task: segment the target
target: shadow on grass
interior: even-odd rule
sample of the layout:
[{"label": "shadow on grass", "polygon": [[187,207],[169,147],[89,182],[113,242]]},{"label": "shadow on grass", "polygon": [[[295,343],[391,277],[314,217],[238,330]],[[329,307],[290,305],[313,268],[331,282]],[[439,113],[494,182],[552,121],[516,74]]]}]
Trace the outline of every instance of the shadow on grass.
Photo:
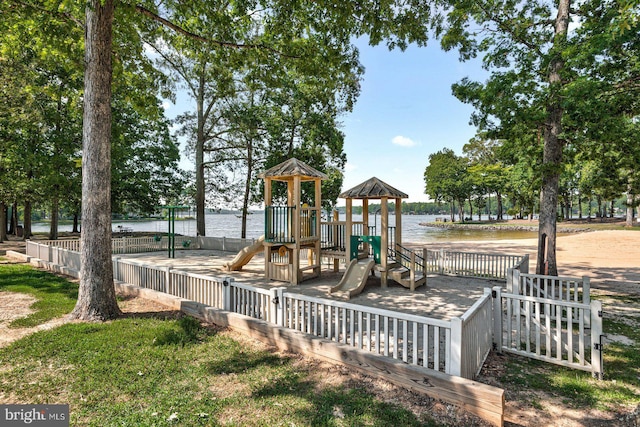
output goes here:
[{"label": "shadow on grass", "polygon": [[154,338],[154,345],[160,346],[169,345],[179,345],[183,347],[186,345],[199,343],[207,336],[215,335],[216,332],[203,328],[198,320],[189,316],[185,316],[178,319],[176,323],[176,327],[166,330]]},{"label": "shadow on grass", "polygon": [[[434,426],[439,425],[431,420],[419,420],[416,416],[399,405],[382,401],[365,388],[353,388],[346,383],[334,384],[322,384],[309,377],[314,374],[292,364],[293,359],[265,352],[251,353],[231,350],[224,358],[208,363],[207,370],[211,375],[233,374],[255,378],[249,400],[255,402],[277,402],[285,408],[283,414],[288,419],[304,420],[305,425],[362,425],[385,426],[393,425],[412,426]],[[289,402],[288,406],[279,402]],[[277,373],[270,371],[275,368]]]}]

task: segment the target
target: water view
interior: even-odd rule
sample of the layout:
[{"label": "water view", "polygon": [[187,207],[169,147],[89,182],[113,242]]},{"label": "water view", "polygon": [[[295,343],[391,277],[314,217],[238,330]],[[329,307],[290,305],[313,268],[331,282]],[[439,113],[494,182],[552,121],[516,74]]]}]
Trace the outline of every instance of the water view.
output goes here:
[{"label": "water view", "polygon": [[[436,215],[403,215],[402,219],[403,233],[403,241],[409,243],[431,243],[440,241],[517,239],[522,238],[535,238],[537,234],[533,232],[510,230],[476,230],[446,229],[419,225],[423,223],[435,222]],[[206,214],[206,235],[216,237],[241,237],[241,219],[234,214],[221,214]],[[129,228],[138,232],[151,232],[166,233],[168,229],[167,220],[147,220],[143,221],[114,221],[113,226],[114,231],[118,231],[118,226]],[[264,213],[256,212],[248,216],[247,227],[247,238],[257,238],[264,233]],[[196,223],[195,219],[176,220],[175,227],[176,233],[184,235],[196,235]],[[49,223],[33,223],[33,232],[49,232]],[[370,215],[369,221],[370,225],[380,227],[380,215]],[[59,227],[60,232],[71,231],[72,227],[70,224],[64,224]],[[354,214],[354,221],[360,221],[362,217]],[[389,221],[393,225],[395,216],[390,216]],[[344,216],[341,216],[340,220],[344,220]]]}]

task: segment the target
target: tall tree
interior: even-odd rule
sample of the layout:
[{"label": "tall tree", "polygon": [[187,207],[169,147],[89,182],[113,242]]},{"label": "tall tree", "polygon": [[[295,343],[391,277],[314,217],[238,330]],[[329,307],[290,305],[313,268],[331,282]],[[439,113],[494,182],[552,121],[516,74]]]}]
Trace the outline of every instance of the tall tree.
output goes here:
[{"label": "tall tree", "polygon": [[[637,1],[631,2],[632,13],[619,2],[557,0],[551,3],[543,0],[530,0],[521,2],[498,0],[481,0],[470,2],[443,0],[438,3],[445,8],[436,20],[436,33],[442,40],[444,49],[458,48],[463,61],[482,53],[485,67],[494,71],[484,85],[466,79],[454,86],[454,94],[462,100],[473,104],[477,108],[472,120],[479,126],[494,132],[495,136],[510,139],[515,130],[525,128],[532,134],[540,134],[543,144],[541,171],[540,214],[537,271],[557,275],[556,246],[556,225],[559,176],[563,169],[563,152],[569,133],[565,125],[569,115],[581,110],[594,112],[594,104],[603,107],[607,92],[615,89],[616,85],[635,87],[634,79],[620,72],[620,78],[614,85],[610,78],[606,85],[591,72],[597,69],[613,68],[619,70],[625,68],[622,63],[611,61],[610,48],[621,44],[619,40],[637,37]],[[570,31],[569,26],[572,21],[579,24],[576,30]],[[596,66],[599,62],[608,66]]]},{"label": "tall tree", "polygon": [[73,318],[87,320],[105,320],[117,317],[121,313],[116,300],[113,280],[111,238],[111,90],[112,64],[112,28],[115,8],[113,0],[89,0],[86,9],[86,16],[83,139],[82,169],[83,173],[82,192],[81,268],[78,301],[71,315]]},{"label": "tall tree", "polygon": [[458,202],[458,213],[460,221],[464,221],[464,208],[465,200],[470,196],[472,189],[472,184],[468,170],[468,162],[466,158],[455,154],[451,149],[446,148],[429,156],[429,163],[425,169],[424,175],[425,185],[425,193],[435,200],[439,202],[445,201],[451,203],[451,220],[454,221],[454,210],[455,202]]}]

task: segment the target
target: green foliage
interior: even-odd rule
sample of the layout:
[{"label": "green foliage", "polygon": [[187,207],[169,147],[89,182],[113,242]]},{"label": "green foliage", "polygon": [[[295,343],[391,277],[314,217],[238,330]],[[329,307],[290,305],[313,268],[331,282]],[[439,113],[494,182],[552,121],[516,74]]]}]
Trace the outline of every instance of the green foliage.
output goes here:
[{"label": "green foliage", "polygon": [[43,271],[34,269],[30,266],[21,264],[8,264],[0,266],[0,291],[6,291],[30,294],[38,300],[30,308],[35,312],[26,317],[14,320],[10,327],[33,327],[70,312],[74,307],[78,293],[78,285],[67,280]]},{"label": "green foliage", "polygon": [[446,148],[429,156],[429,163],[424,172],[425,186],[425,193],[438,202],[444,201],[458,203],[460,217],[464,218],[463,211],[464,201],[468,198],[472,190],[472,182],[468,170],[468,162],[466,158],[457,155],[450,149]]}]

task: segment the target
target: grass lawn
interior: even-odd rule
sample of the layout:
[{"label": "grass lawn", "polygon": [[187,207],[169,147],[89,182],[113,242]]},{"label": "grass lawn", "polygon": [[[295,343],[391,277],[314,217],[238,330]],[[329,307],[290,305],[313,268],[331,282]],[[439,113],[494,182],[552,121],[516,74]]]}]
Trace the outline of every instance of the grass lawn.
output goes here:
[{"label": "grass lawn", "polygon": [[420,421],[410,412],[397,405],[382,402],[367,390],[323,383],[294,358],[282,357],[235,340],[229,332],[202,328],[196,320],[186,317],[178,320],[165,320],[149,318],[128,318],[102,324],[67,324],[55,329],[29,336],[0,351],[0,401],[32,403],[70,403],[72,424],[102,426],[225,425],[437,425],[426,420]]},{"label": "grass lawn", "polygon": [[[202,326],[193,317],[166,318],[135,316],[104,323],[72,323],[30,335],[0,350],[0,403],[70,403],[72,425],[114,426],[297,425],[418,425],[435,426],[445,418],[430,414],[430,403],[419,413],[382,399],[368,383],[350,380],[348,375],[329,377],[316,363],[300,357],[276,355],[263,346],[226,330]],[[640,354],[636,344],[609,343],[605,349],[606,381],[592,380],[590,374],[509,355],[500,364],[507,365],[499,380],[508,390],[544,391],[561,400],[566,407],[600,408],[609,411],[640,404]],[[0,264],[0,291],[24,292],[39,299],[32,307],[36,312],[27,318],[14,322],[14,326],[33,326],[71,311],[77,295],[77,285],[26,265]],[[635,319],[605,318],[605,333],[625,335],[636,343],[640,342],[640,330]],[[461,424],[452,414],[447,425],[474,425],[467,422]]]},{"label": "grass lawn", "polygon": [[[289,425],[440,425],[427,416],[420,418],[398,404],[384,402],[368,389],[349,380],[349,376],[342,375],[340,381],[329,381],[305,359],[275,354],[255,342],[243,339],[226,330],[201,326],[199,322],[189,317],[175,318],[129,317],[106,323],[71,323],[49,330],[35,333],[0,350],[0,403],[70,403],[72,426],[154,426],[257,425],[262,426]],[[3,264],[0,268],[0,291],[24,292],[39,298],[32,308],[37,311],[26,319],[13,322],[16,327],[32,326],[71,311],[77,296],[77,285],[27,265]]]}]

